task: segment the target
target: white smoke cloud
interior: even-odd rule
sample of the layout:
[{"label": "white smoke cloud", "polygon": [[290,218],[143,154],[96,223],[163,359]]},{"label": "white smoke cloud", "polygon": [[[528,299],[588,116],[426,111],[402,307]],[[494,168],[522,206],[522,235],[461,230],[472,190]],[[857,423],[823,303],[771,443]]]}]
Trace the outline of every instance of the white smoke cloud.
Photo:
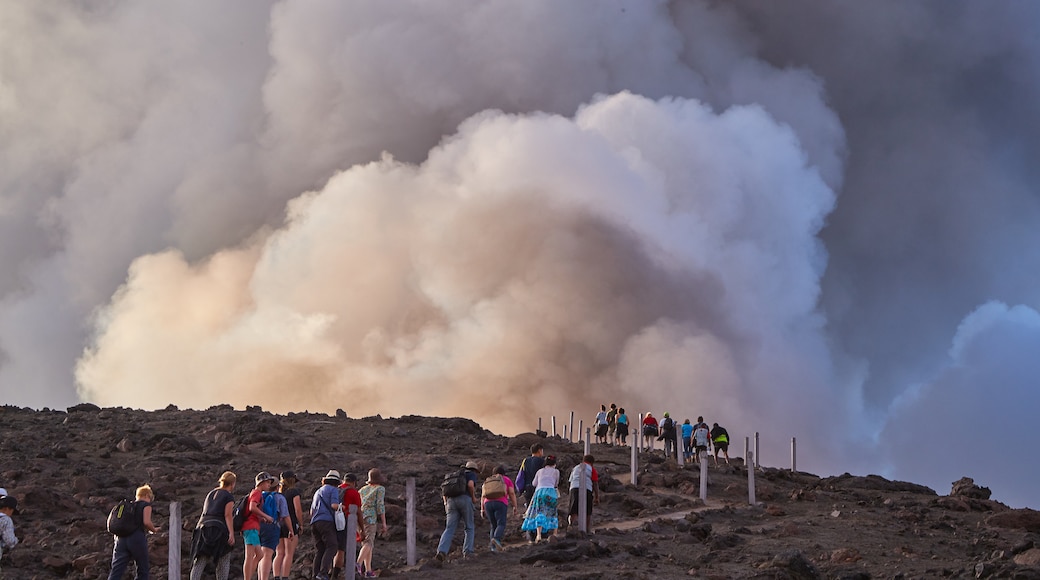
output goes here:
[{"label": "white smoke cloud", "polygon": [[[1033,30],[1040,8],[1032,2],[983,5],[957,0],[939,6],[890,2],[527,1],[351,3],[94,1],[57,5],[0,0],[0,345],[0,393],[8,404],[62,407],[87,395],[128,405],[283,404],[285,385],[295,385],[296,408],[361,408],[469,414],[506,429],[537,412],[520,387],[560,405],[592,410],[610,396],[633,408],[717,416],[735,435],[764,432],[763,460],[783,464],[788,436],[799,436],[800,467],[828,472],[891,465],[887,474],[910,479],[914,460],[885,444],[915,394],[928,398],[955,375],[947,350],[965,314],[992,300],[1038,311],[1035,273],[1040,271],[1040,205],[1036,202],[1040,44]],[[1028,397],[1027,365],[1013,365],[1001,398]],[[990,483],[1000,500],[1023,474],[993,464]],[[502,407],[486,403],[478,383],[511,385]],[[983,348],[969,366],[992,370],[1001,353]],[[982,421],[1001,421],[998,407],[975,408]],[[914,425],[931,425],[925,406],[914,414]],[[966,452],[979,456],[990,444],[969,442]],[[962,379],[957,388],[973,394],[981,383]]]},{"label": "white smoke cloud", "polygon": [[[756,107],[737,107],[719,114],[694,101],[652,101],[628,93],[595,100],[572,119],[540,114],[517,117],[488,111],[467,121],[418,167],[386,159],[336,174],[323,189],[291,202],[287,225],[247,249],[227,252],[194,267],[172,252],[137,259],[127,284],[104,313],[96,345],[80,363],[78,376],[85,398],[109,405],[131,402],[146,407],[259,401],[276,410],[346,407],[353,413],[466,413],[495,428],[519,430],[537,413],[593,407],[609,394],[635,409],[665,404],[678,414],[726,415],[745,424],[774,423],[767,412],[741,410],[740,399],[759,400],[775,413],[809,416],[824,423],[833,405],[820,359],[827,358],[815,303],[824,258],[815,237],[835,197],[805,157],[794,134]],[[798,404],[784,394],[795,388],[814,391],[815,405]]]}]

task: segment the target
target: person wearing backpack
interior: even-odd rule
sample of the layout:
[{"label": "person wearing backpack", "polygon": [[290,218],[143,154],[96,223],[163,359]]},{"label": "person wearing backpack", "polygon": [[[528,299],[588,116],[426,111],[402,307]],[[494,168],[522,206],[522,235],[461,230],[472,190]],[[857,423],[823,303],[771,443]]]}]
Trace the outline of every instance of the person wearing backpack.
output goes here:
[{"label": "person wearing backpack", "polygon": [[274,520],[270,523],[261,522],[260,533],[261,559],[258,565],[258,576],[260,580],[270,580],[273,568],[273,557],[281,542],[282,530],[286,530],[289,536],[293,535],[287,502],[284,496],[278,492],[277,478],[270,474],[268,490],[262,493],[263,502],[262,511]]},{"label": "person wearing backpack", "polygon": [[158,532],[159,528],[152,523],[152,503],[154,496],[152,488],[148,485],[144,485],[136,489],[135,499],[133,503],[134,531],[124,536],[114,535],[115,543],[113,550],[112,565],[108,580],[121,580],[131,560],[135,562],[137,569],[136,580],[148,580],[150,570],[146,532],[153,534]]},{"label": "person wearing backpack", "polygon": [[468,461],[460,471],[447,475],[442,485],[442,498],[446,515],[446,527],[440,539],[436,555],[437,560],[444,561],[450,549],[458,525],[461,519],[464,527],[463,557],[469,557],[475,554],[474,544],[475,540],[474,509],[477,502],[476,485],[479,480],[478,474],[479,466],[473,461]]},{"label": "person wearing backpack", "polygon": [[332,569],[337,550],[337,531],[335,521],[335,513],[341,509],[340,493],[338,487],[341,482],[340,473],[335,470],[330,470],[322,481],[322,486],[313,494],[310,510],[311,516],[310,520],[311,532],[315,542],[316,553],[313,562],[313,571],[312,576],[317,580],[328,580]]},{"label": "person wearing backpack", "polygon": [[677,432],[675,423],[668,412],[664,412],[661,424],[661,433],[660,437],[664,442],[664,453],[666,458],[677,458]]},{"label": "person wearing backpack", "polygon": [[[17,545],[19,541],[15,533],[14,523],[11,516],[17,512],[17,507],[18,503],[16,498],[12,496],[7,496],[7,489],[2,489],[3,494],[0,497],[0,558]],[[0,571],[0,578],[2,578],[2,571]]]},{"label": "person wearing backpack", "polygon": [[[245,580],[252,580],[261,569],[263,561],[267,560],[266,572],[270,574],[270,558],[265,556],[265,548],[272,551],[270,525],[274,523],[276,518],[265,511],[264,493],[269,491],[275,478],[265,471],[256,475],[254,488],[247,497],[246,510],[247,515],[242,526],[242,531],[245,548],[245,557],[243,565],[243,576]],[[274,539],[274,547],[277,547],[278,533],[276,525],[273,533]],[[267,576],[261,575],[260,580],[268,580]],[[266,531],[262,524],[268,525]]]},{"label": "person wearing backpack", "polygon": [[509,504],[513,506],[514,515],[518,514],[516,487],[513,482],[506,475],[506,469],[504,465],[499,465],[492,476],[487,479],[482,486],[481,499],[481,517],[486,517],[490,524],[490,551],[495,552],[503,549],[502,540],[504,536],[507,520]]},{"label": "person wearing backpack", "polygon": [[[342,482],[339,487],[341,495],[341,504],[344,516],[349,517],[349,507],[352,505],[356,507],[355,513],[356,519],[356,539],[359,546],[367,538],[365,523],[362,514],[362,500],[357,487],[358,478],[354,473],[346,472],[342,478]],[[337,551],[334,562],[331,578],[336,578],[341,575],[347,561],[346,552],[348,540],[348,532],[346,528],[337,532]],[[356,575],[360,575],[360,566],[357,562],[357,554],[351,554],[349,560],[355,567]]]},{"label": "person wearing backpack", "polygon": [[234,502],[233,492],[237,481],[236,473],[225,471],[218,480],[218,487],[209,492],[205,499],[202,513],[192,535],[190,580],[201,580],[208,562],[213,561],[216,580],[227,580],[229,576],[231,558],[235,540],[234,528],[232,523]]}]

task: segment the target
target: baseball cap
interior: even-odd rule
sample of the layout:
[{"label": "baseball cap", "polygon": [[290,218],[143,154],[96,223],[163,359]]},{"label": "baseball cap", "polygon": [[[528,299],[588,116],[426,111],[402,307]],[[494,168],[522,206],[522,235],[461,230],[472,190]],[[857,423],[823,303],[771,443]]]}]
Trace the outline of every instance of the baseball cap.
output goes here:
[{"label": "baseball cap", "polygon": [[18,503],[16,498],[12,496],[5,495],[0,498],[0,508],[10,508],[17,512],[18,511],[17,507]]},{"label": "baseball cap", "polygon": [[343,475],[342,480],[344,481],[348,481],[354,483],[358,481],[357,475],[351,472],[348,472]]},{"label": "baseball cap", "polygon": [[298,479],[296,473],[290,470],[280,472],[280,479],[284,480],[291,479]]}]

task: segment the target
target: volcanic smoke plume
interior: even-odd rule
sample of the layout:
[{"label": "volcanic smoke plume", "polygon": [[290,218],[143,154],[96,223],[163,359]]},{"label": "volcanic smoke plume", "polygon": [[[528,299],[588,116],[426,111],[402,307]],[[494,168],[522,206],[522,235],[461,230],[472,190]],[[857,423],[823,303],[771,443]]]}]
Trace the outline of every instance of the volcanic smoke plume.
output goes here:
[{"label": "volcanic smoke plume", "polygon": [[0,0],[0,298],[0,391],[8,404],[61,407],[79,400],[132,407],[254,405],[277,411],[346,409],[350,413],[465,415],[501,432],[529,430],[537,418],[576,410],[587,424],[601,403],[617,402],[629,410],[719,421],[737,440],[760,431],[763,462],[785,466],[790,437],[798,437],[799,469],[827,473],[858,469],[918,481],[943,492],[961,475],[970,475],[1009,504],[1037,506],[1028,465],[1016,458],[1032,447],[1040,331],[1040,211],[1035,160],[1040,152],[1039,6],[1030,2],[715,2],[711,1],[429,2],[82,2],[68,5]]}]

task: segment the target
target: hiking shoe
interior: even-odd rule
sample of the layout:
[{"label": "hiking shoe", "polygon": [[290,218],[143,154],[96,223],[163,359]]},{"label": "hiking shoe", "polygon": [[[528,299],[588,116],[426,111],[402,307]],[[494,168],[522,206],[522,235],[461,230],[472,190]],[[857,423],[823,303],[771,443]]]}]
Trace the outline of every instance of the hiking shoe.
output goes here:
[{"label": "hiking shoe", "polygon": [[435,557],[436,560],[442,562],[446,560],[447,554],[443,552],[438,551]]},{"label": "hiking shoe", "polygon": [[504,549],[504,546],[499,540],[495,539],[491,541],[493,542],[492,543],[495,548],[495,550],[500,551]]},{"label": "hiking shoe", "polygon": [[464,559],[471,558],[476,556],[476,553],[474,552],[466,552],[462,555]]}]

